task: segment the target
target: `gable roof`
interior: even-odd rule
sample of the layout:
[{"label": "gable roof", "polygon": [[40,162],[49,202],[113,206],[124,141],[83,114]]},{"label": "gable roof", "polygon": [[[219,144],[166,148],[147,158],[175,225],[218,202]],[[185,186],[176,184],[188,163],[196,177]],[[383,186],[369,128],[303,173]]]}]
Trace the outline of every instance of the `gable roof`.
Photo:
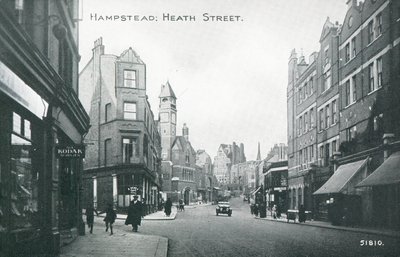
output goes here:
[{"label": "gable roof", "polygon": [[126,50],[119,56],[119,60],[136,63],[144,64],[142,60],[141,60],[139,55],[130,47],[130,48]]},{"label": "gable roof", "polygon": [[191,145],[189,141],[188,142],[184,136],[176,136],[171,148],[173,149],[175,148],[176,150],[175,145],[179,150],[184,151],[186,150],[184,149],[189,149],[190,153],[195,155],[196,153],[194,149]]},{"label": "gable roof", "polygon": [[335,25],[331,22],[329,17],[328,16],[323,26],[322,33],[321,32],[320,43],[330,32],[331,28],[335,27]]},{"label": "gable roof", "polygon": [[165,85],[162,85],[161,90],[161,92],[159,98],[166,97],[172,97],[176,99],[176,96],[168,80]]}]

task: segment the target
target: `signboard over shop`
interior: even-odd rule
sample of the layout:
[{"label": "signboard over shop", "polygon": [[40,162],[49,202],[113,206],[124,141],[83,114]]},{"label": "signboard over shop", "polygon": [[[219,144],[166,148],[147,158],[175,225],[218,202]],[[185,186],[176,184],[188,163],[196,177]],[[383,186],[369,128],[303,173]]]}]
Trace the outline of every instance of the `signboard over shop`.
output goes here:
[{"label": "signboard over shop", "polygon": [[72,145],[62,146],[58,145],[60,146],[56,146],[56,157],[59,158],[77,158],[81,159],[85,157],[85,147],[82,145]]}]

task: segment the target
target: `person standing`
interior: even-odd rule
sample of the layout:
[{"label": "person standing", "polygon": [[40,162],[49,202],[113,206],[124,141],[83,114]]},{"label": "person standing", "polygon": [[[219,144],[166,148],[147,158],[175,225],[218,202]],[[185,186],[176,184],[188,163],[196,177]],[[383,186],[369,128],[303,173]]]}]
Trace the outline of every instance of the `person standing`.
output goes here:
[{"label": "person standing", "polygon": [[96,215],[98,215],[98,211],[93,208],[93,204],[91,203],[90,202],[87,206],[86,211],[85,210],[87,224],[89,229],[90,229],[90,233],[92,234],[93,230],[94,217],[94,213],[96,213]]},{"label": "person standing", "polygon": [[143,212],[142,207],[142,203],[138,200],[138,196],[136,195],[135,195],[133,200],[130,203],[130,205],[128,209],[128,215],[125,222],[125,225],[127,225],[131,224],[132,226],[132,230],[133,232],[137,232],[138,230],[138,226],[142,225],[141,224],[141,219]]},{"label": "person standing", "polygon": [[300,223],[303,222],[305,223],[306,219],[306,217],[304,205],[300,205],[299,210],[299,221]]},{"label": "person standing", "polygon": [[104,231],[108,232],[109,227],[110,229],[110,235],[113,235],[113,229],[112,224],[114,223],[117,216],[117,215],[111,203],[109,203],[105,211],[100,212],[99,214],[106,213],[106,215],[104,219],[102,220],[104,221],[106,226],[106,230]]},{"label": "person standing", "polygon": [[172,203],[171,199],[169,197],[165,203],[165,205],[164,210],[167,217],[169,217],[171,213]]}]

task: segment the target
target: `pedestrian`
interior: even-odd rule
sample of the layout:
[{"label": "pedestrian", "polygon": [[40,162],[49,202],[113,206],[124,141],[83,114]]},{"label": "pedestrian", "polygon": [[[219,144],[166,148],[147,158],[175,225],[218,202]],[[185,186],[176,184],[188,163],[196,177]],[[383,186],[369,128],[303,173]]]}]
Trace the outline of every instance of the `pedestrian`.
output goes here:
[{"label": "pedestrian", "polygon": [[133,232],[137,232],[138,230],[138,226],[142,225],[141,224],[141,218],[143,215],[142,203],[138,200],[138,196],[136,195],[135,195],[133,200],[130,203],[128,210],[128,215],[125,222],[125,225],[127,225],[131,224],[132,226],[132,230]]},{"label": "pedestrian", "polygon": [[91,235],[93,231],[94,217],[94,213],[96,213],[97,217],[99,215],[97,211],[93,208],[93,204],[92,203],[88,203],[87,205],[86,212],[85,210],[87,225],[90,230]]},{"label": "pedestrian", "polygon": [[165,205],[164,210],[167,217],[169,217],[171,213],[172,203],[171,199],[169,197],[165,203]]},{"label": "pedestrian", "polygon": [[254,207],[254,214],[257,218],[259,213],[259,208],[258,204],[255,204]]},{"label": "pedestrian", "polygon": [[300,223],[303,222],[305,223],[306,219],[306,217],[304,205],[300,205],[299,210],[299,221]]},{"label": "pedestrian", "polygon": [[253,198],[249,198],[250,200],[250,209],[252,216],[254,214],[255,204],[255,200]]},{"label": "pedestrian", "polygon": [[277,206],[275,205],[273,205],[272,212],[274,220],[275,219],[277,218]]},{"label": "pedestrian", "polygon": [[110,235],[113,235],[113,228],[112,226],[115,221],[115,220],[117,216],[115,211],[111,203],[109,203],[108,206],[105,211],[99,213],[99,214],[106,213],[106,215],[104,219],[102,220],[104,221],[106,226],[106,230],[104,231],[108,232],[109,227],[110,229]]},{"label": "pedestrian", "polygon": [[183,199],[180,199],[179,202],[179,209],[180,211],[184,211],[184,203]]}]

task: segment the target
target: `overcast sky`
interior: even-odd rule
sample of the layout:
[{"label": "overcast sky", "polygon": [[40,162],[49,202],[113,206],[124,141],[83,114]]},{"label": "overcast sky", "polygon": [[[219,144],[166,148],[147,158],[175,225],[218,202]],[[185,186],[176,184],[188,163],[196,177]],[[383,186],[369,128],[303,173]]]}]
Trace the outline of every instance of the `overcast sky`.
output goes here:
[{"label": "overcast sky", "polygon": [[[324,23],[329,15],[331,21],[338,21],[342,24],[347,9],[345,0],[288,0],[282,1],[260,0],[124,0],[82,0],[79,46],[81,55],[80,70],[84,67],[92,56],[93,41],[102,36],[106,54],[120,55],[125,49],[132,47],[146,64],[147,74],[147,92],[154,114],[158,116],[159,93],[162,84],[169,80],[177,96],[178,120],[177,131],[179,136],[184,122],[189,128],[189,139],[195,149],[205,149],[213,159],[220,144],[244,143],[246,157],[249,161],[256,158],[257,142],[261,142],[261,156],[265,157],[270,148],[276,143],[287,143],[286,106],[287,64],[291,49],[296,48],[298,53],[303,52],[307,60],[310,53],[319,49],[319,40]],[[106,21],[91,19],[91,15],[97,14],[97,18],[108,15],[156,16],[158,21]],[[204,21],[203,12],[212,15],[227,15],[240,16],[237,21],[222,22],[218,21]],[[163,20],[163,14],[179,16],[188,15],[196,16],[195,21],[171,21]]]}]

